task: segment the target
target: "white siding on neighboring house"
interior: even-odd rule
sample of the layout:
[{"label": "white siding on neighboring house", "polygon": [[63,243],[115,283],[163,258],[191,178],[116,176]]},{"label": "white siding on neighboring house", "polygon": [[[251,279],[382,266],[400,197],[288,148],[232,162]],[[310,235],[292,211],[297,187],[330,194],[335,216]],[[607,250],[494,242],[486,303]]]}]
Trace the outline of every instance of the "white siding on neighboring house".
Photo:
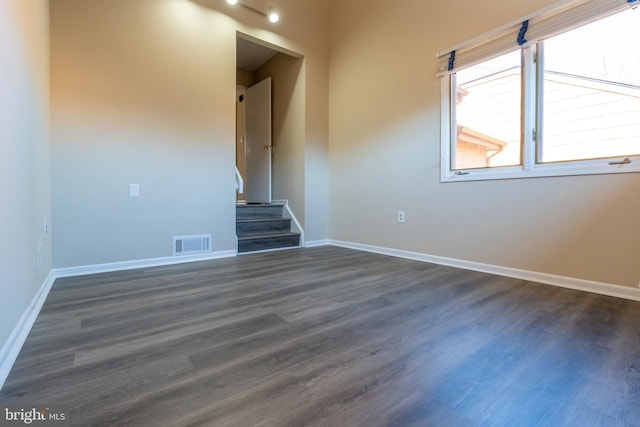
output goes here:
[{"label": "white siding on neighboring house", "polygon": [[[640,153],[640,91],[640,87],[547,71],[544,80],[544,96],[543,155],[542,161],[551,162],[591,158],[614,157]],[[492,157],[493,152],[487,152],[487,163],[491,166],[519,163],[520,127],[519,115],[520,91],[512,88],[519,87],[520,76],[518,70],[507,70],[488,80],[483,80],[461,86],[467,93],[457,104],[458,126],[478,132],[489,137],[503,141],[506,145],[503,151]]]}]

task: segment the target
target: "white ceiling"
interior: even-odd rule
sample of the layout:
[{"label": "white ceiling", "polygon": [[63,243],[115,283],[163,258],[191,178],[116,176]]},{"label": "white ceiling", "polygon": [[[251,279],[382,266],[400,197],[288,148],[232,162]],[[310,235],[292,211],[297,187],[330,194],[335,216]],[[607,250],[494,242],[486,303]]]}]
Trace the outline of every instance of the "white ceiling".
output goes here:
[{"label": "white ceiling", "polygon": [[237,40],[237,67],[243,69],[253,72],[259,68],[271,58],[279,52],[269,48],[246,40],[238,37]]}]

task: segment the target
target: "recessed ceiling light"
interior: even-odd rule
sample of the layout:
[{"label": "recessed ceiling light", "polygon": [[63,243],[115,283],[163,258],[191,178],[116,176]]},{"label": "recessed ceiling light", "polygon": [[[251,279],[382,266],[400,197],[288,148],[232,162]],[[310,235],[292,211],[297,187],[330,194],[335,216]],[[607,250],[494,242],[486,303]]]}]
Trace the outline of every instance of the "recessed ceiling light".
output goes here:
[{"label": "recessed ceiling light", "polygon": [[236,5],[238,2],[238,0],[227,0],[227,3],[231,5]]},{"label": "recessed ceiling light", "polygon": [[278,22],[280,18],[278,13],[272,9],[269,9],[268,14],[268,18],[270,22],[274,23]]}]

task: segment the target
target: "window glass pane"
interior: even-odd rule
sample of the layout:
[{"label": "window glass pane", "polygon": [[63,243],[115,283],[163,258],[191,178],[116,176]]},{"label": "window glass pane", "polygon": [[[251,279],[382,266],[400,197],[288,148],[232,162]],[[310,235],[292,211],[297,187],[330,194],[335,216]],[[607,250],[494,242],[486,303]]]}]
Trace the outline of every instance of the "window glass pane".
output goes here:
[{"label": "window glass pane", "polygon": [[640,154],[640,49],[632,40],[640,25],[640,11],[629,10],[587,25],[548,40],[544,41],[544,73],[542,107],[542,145],[538,162],[552,162],[636,155]]},{"label": "window glass pane", "polygon": [[456,73],[456,131],[455,164],[452,164],[452,169],[465,169],[521,165],[520,125],[521,121],[521,58],[520,49],[513,52],[460,71]]}]

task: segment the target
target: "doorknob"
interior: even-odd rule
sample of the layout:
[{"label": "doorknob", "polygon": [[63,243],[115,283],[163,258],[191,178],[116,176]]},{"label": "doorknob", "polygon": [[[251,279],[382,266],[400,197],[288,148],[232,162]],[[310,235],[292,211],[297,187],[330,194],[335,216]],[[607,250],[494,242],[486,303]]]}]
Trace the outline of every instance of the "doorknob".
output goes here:
[{"label": "doorknob", "polygon": [[265,145],[267,144],[263,145],[264,150],[265,149],[269,149],[272,148],[272,145]]}]

